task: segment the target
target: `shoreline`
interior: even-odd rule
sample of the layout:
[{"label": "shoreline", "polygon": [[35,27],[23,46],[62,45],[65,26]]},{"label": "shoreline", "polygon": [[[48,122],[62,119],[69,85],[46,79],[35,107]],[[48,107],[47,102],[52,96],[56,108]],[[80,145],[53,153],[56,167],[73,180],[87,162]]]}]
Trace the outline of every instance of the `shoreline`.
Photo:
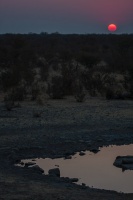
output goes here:
[{"label": "shoreline", "polygon": [[[16,108],[9,112],[4,110],[2,102],[0,105],[1,110],[0,119],[0,157],[1,163],[0,168],[1,180],[0,184],[1,188],[0,194],[1,199],[13,199],[14,197],[20,199],[28,199],[28,198],[40,200],[41,199],[86,199],[89,197],[94,200],[99,199],[108,199],[111,197],[117,199],[133,199],[133,194],[123,194],[111,191],[102,190],[79,186],[70,182],[64,178],[60,178],[47,176],[42,177],[42,175],[31,171],[30,174],[28,169],[18,169],[12,165],[18,160],[26,158],[44,157],[57,158],[72,155],[76,152],[79,152],[85,150],[97,149],[99,147],[111,145],[120,145],[133,143],[132,123],[133,117],[133,101],[123,100],[108,101],[96,98],[94,99],[89,99],[83,103],[78,103],[71,100],[52,100],[47,102],[49,103],[43,106],[39,106],[32,102],[22,102],[21,108]],[[33,116],[33,113],[39,110],[43,110],[43,114],[38,118]],[[16,186],[16,191],[13,190]],[[43,190],[40,188],[46,188]]]}]

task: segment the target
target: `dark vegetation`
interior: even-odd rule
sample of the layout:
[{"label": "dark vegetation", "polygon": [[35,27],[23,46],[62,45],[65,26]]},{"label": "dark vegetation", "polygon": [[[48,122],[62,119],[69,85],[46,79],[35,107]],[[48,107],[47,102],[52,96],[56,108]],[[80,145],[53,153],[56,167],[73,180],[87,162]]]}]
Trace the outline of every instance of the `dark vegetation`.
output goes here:
[{"label": "dark vegetation", "polygon": [[108,99],[133,99],[133,35],[112,35],[114,34],[106,35],[99,35],[95,34],[87,35],[78,35],[74,34],[68,35],[62,35],[57,33],[49,34],[45,33],[37,34],[8,34],[0,35],[0,91],[5,94],[5,101],[10,111],[12,103],[9,106],[9,101],[22,101],[28,98],[36,100],[46,93],[50,98],[57,99],[63,98],[67,95],[74,95],[76,100],[80,102],[84,101],[86,94],[93,96],[102,96]]}]

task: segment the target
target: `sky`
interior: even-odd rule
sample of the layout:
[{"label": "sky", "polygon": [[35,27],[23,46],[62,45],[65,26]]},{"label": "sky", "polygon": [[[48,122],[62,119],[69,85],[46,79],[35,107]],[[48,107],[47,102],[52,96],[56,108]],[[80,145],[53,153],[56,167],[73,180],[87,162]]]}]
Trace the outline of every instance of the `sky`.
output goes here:
[{"label": "sky", "polygon": [[50,33],[57,32],[64,34],[79,33],[77,34],[100,33],[109,33],[107,26],[111,23],[117,24],[117,31],[114,33],[133,33],[133,0],[0,0],[0,34],[7,33],[37,33],[46,32]]}]

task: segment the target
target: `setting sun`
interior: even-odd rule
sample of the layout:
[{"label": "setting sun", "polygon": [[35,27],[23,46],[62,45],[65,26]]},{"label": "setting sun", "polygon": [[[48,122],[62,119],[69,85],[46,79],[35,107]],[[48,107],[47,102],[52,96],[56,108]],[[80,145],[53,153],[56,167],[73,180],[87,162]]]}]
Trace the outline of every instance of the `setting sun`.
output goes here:
[{"label": "setting sun", "polygon": [[108,25],[108,30],[111,32],[113,32],[117,30],[117,26],[115,24],[112,24]]}]

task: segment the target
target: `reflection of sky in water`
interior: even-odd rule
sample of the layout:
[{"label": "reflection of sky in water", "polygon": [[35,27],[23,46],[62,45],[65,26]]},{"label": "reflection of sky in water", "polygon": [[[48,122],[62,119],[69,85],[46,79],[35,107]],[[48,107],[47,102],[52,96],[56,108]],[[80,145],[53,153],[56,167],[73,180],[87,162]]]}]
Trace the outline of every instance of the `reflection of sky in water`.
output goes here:
[{"label": "reflection of sky in water", "polygon": [[79,154],[78,153],[71,158],[73,159],[68,159],[64,160],[63,158],[59,159],[53,159],[53,160],[48,158],[44,159],[37,159],[36,162],[40,167],[44,169],[45,173],[46,175],[48,171],[48,170],[57,167],[54,165],[59,165],[61,176],[64,177],[79,178],[79,183],[86,183],[88,186],[96,188],[114,190],[121,192],[129,193],[133,192],[133,171],[129,170],[128,170],[124,172],[119,168],[118,168],[112,165],[116,157],[120,155],[120,156],[133,155],[133,145],[125,145],[121,146],[112,146],[101,148],[101,151],[96,154],[90,153],[92,152],[86,151],[86,156],[79,156]]}]

